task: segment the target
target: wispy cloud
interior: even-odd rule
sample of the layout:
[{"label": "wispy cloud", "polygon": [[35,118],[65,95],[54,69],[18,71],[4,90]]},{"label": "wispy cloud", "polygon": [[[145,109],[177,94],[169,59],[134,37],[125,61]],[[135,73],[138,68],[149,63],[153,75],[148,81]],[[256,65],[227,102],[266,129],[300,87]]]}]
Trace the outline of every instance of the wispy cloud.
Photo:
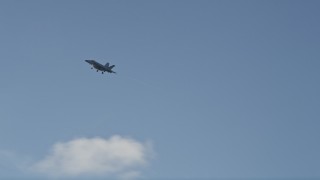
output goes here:
[{"label": "wispy cloud", "polygon": [[3,177],[1,172],[6,172],[4,173],[6,176],[10,176],[19,177],[25,175],[25,171],[29,166],[32,161],[31,158],[19,155],[16,153],[12,151],[6,150],[0,150],[0,179],[4,178]]},{"label": "wispy cloud", "polygon": [[150,143],[142,143],[130,138],[127,138],[115,135],[108,139],[98,137],[94,138],[82,138],[76,139],[66,142],[61,142],[54,144],[49,154],[43,159],[32,164],[30,169],[33,172],[39,173],[47,176],[60,177],[96,176],[109,176],[123,178],[133,178],[140,175],[140,168],[148,164],[148,161],[152,153],[152,149]]}]

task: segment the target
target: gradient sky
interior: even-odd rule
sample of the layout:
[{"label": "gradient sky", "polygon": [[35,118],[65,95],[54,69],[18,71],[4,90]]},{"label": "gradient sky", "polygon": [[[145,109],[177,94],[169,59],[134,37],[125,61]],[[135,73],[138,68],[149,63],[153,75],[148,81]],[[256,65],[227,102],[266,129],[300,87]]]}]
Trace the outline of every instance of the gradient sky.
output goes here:
[{"label": "gradient sky", "polygon": [[[115,135],[130,138],[142,143],[151,143],[154,153],[145,167],[141,167],[141,177],[148,178],[296,178],[320,178],[320,70],[320,10],[320,1],[191,1],[187,0],[163,1],[113,1],[93,0],[45,1],[35,0],[25,1],[0,1],[0,62],[0,153],[0,178],[11,177],[31,178],[41,176],[21,169],[22,163],[39,161],[45,157],[56,142],[67,142],[79,138],[109,138]],[[116,65],[114,69],[118,74],[103,74],[92,71],[84,59],[95,59],[102,63],[109,62]]]}]

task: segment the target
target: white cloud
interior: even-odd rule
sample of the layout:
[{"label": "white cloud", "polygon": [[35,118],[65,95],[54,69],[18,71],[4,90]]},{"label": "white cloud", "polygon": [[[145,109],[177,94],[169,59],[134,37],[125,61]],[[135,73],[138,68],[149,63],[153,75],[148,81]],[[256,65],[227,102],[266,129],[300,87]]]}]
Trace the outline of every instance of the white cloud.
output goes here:
[{"label": "white cloud", "polygon": [[113,136],[109,139],[99,138],[81,138],[72,140],[68,142],[62,142],[54,144],[50,153],[44,159],[37,162],[31,166],[31,170],[46,175],[58,177],[94,176],[106,175],[120,177],[134,177],[139,176],[140,173],[138,169],[146,165],[150,157],[152,150],[150,143],[141,143],[133,139],[119,136]]}]

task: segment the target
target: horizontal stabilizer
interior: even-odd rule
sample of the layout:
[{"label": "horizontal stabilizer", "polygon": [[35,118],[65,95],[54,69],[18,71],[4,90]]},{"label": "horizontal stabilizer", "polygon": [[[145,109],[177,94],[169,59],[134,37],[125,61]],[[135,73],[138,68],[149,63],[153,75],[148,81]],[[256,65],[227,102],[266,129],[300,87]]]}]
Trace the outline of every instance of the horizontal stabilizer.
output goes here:
[{"label": "horizontal stabilizer", "polygon": [[113,65],[109,67],[111,69],[116,66],[114,65]]}]

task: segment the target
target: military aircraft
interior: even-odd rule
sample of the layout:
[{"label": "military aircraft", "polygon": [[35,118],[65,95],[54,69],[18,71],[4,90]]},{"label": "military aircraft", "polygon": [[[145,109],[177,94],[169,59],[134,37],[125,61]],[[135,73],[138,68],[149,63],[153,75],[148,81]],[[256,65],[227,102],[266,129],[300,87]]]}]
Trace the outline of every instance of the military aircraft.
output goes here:
[{"label": "military aircraft", "polygon": [[99,63],[94,60],[84,60],[88,63],[92,65],[91,69],[95,68],[97,72],[99,71],[103,72],[101,73],[104,74],[104,72],[113,73],[117,73],[113,71],[112,72],[112,68],[116,66],[115,65],[111,65],[110,67],[109,63],[107,63],[104,65],[103,65]]}]

